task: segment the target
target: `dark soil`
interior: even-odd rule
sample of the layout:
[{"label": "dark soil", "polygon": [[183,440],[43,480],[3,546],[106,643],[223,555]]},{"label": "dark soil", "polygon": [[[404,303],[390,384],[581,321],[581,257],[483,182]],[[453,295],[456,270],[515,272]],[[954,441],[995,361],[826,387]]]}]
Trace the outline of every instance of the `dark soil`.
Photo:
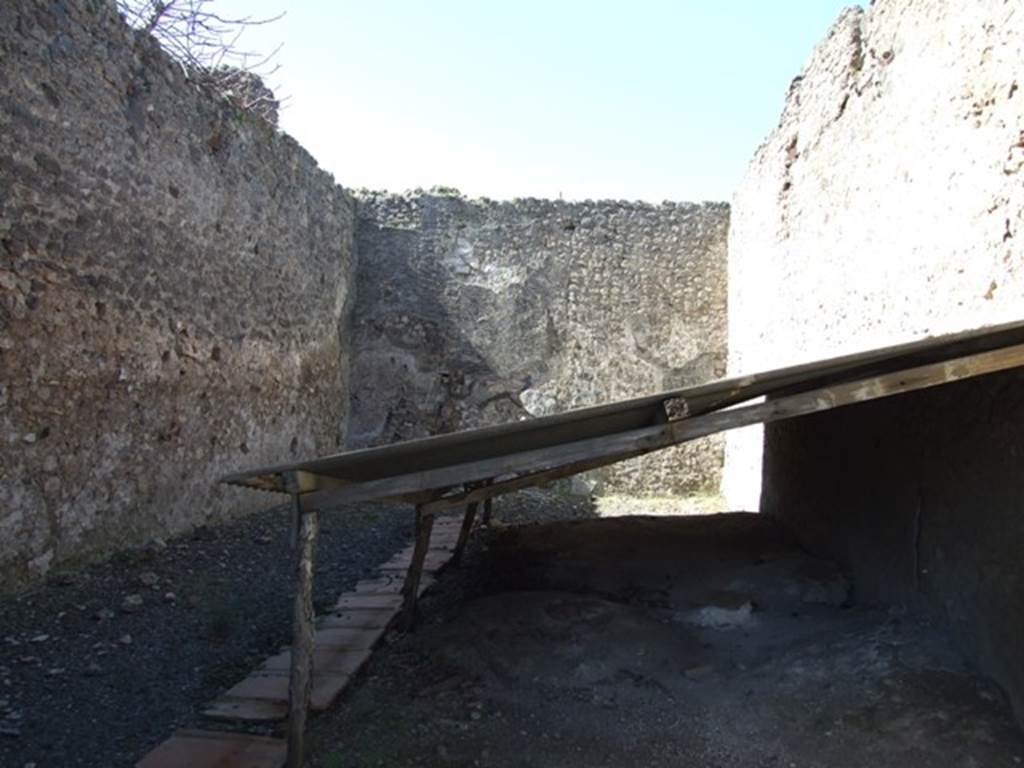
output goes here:
[{"label": "dark soil", "polygon": [[[202,707],[290,640],[292,571],[287,508],[275,508],[214,528],[201,528],[179,538],[115,557],[109,562],[52,578],[47,584],[26,593],[0,599],[0,766],[26,766],[130,766],[179,727],[199,724],[211,727],[198,716]],[[325,607],[409,541],[412,530],[410,508],[365,505],[324,515],[318,555],[316,601]],[[143,598],[135,612],[122,611],[123,601],[132,594]]]},{"label": "dark soil", "polygon": [[[728,768],[1018,768],[1024,759],[1024,741],[1001,690],[966,666],[941,627],[881,606],[852,606],[850,583],[832,564],[808,556],[770,519],[754,515],[718,515],[709,517],[600,519],[507,527],[477,535],[462,567],[445,572],[422,602],[421,621],[413,634],[390,636],[337,708],[313,721],[314,764],[328,768],[384,766],[531,768],[654,766]],[[530,510],[510,516],[528,520]]]}]

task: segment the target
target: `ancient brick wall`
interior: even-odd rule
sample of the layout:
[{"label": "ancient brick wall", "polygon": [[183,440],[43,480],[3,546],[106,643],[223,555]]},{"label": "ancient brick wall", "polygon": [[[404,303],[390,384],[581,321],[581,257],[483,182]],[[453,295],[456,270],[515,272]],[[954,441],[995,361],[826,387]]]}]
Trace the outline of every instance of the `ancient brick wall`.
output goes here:
[{"label": "ancient brick wall", "polygon": [[296,142],[197,89],[152,41],[130,32],[105,2],[6,0],[0,4],[0,576],[7,587],[66,562],[169,534],[253,505],[254,499],[215,485],[217,476],[240,467],[323,453],[341,446],[347,405],[347,353],[343,328],[351,305],[353,202]]},{"label": "ancient brick wall", "polygon": [[[523,200],[509,202],[469,201],[453,195],[365,195],[360,198],[357,243],[360,261],[353,337],[354,355],[351,440],[357,446],[531,417],[702,382],[724,374],[728,205],[660,204]],[[722,439],[712,438],[595,473],[598,490],[652,494],[718,490],[722,459]]]},{"label": "ancient brick wall", "polygon": [[[956,3],[939,0],[878,0],[868,10],[848,9],[816,49],[791,89],[779,126],[759,149],[734,199],[729,248],[730,370],[740,373],[1024,317],[1024,178],[1024,97],[1020,63],[1024,57],[1024,7],[999,0]],[[758,433],[729,439],[726,486],[736,506],[757,507],[788,521],[814,551],[838,557],[855,573],[858,599],[917,604],[953,630],[981,667],[1009,688],[1024,713],[1024,660],[1019,649],[1024,617],[1022,465],[1024,430],[1020,372],[1006,373],[771,427],[764,445],[764,486],[747,480],[760,477],[763,444]]]}]

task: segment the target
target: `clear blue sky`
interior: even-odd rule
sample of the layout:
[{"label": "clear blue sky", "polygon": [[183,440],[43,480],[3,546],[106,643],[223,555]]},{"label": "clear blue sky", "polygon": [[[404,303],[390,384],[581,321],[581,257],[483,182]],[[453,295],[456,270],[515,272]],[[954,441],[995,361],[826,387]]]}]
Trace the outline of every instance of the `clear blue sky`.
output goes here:
[{"label": "clear blue sky", "polygon": [[398,190],[450,185],[471,196],[597,198],[700,201],[729,199],[756,147],[776,124],[788,85],[846,3],[839,0],[633,0],[626,2],[551,0],[218,0],[216,8],[225,14],[287,15],[275,24],[247,32],[245,47],[267,50],[283,42],[274,86],[290,99],[280,121],[344,187]]}]

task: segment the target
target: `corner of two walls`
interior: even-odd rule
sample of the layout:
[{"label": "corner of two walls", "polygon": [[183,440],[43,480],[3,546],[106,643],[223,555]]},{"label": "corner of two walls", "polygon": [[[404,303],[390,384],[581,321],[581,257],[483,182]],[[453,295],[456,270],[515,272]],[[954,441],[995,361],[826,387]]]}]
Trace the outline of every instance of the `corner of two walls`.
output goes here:
[{"label": "corner of two walls", "polygon": [[295,141],[196,88],[152,40],[130,31],[107,3],[6,0],[0,4],[0,190],[0,562],[5,590],[56,569],[272,502],[272,498],[218,485],[216,478],[235,469],[335,451],[343,444],[347,407],[347,338],[341,331],[351,310],[354,203]]},{"label": "corner of two walls", "polygon": [[[349,421],[352,445],[364,445],[536,415],[698,382],[724,373],[726,205],[466,201],[444,196],[367,196],[357,203],[295,141],[197,87],[151,38],[129,30],[109,3],[11,0],[0,5],[0,48],[5,72],[0,93],[0,382],[0,571],[9,590],[58,569],[274,501],[215,482],[228,471],[332,452],[343,446]],[[721,467],[721,440],[710,440],[608,471],[592,480],[606,487],[635,492],[716,491]]]},{"label": "corner of two walls", "polygon": [[[367,194],[359,199],[357,292],[354,331],[353,406],[350,439],[354,447],[532,417],[699,383],[725,374],[725,240],[730,212],[726,204],[649,204],[620,201],[576,202],[533,200],[498,202],[432,194]],[[637,494],[718,493],[723,440],[711,438],[587,475],[583,491]]]}]

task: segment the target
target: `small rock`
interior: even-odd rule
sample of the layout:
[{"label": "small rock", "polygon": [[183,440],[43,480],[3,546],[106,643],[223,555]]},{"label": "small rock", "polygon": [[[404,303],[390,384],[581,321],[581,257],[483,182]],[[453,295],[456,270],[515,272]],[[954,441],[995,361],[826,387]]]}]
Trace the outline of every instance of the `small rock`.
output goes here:
[{"label": "small rock", "polygon": [[34,643],[41,643],[46,641],[50,639],[50,636],[47,634],[39,634],[32,637],[30,641]]},{"label": "small rock", "polygon": [[103,673],[103,668],[95,662],[91,662],[85,669],[85,676],[97,676]]},{"label": "small rock", "polygon": [[94,614],[94,618],[99,621],[112,619],[115,616],[114,611],[108,608],[104,608],[99,610]]},{"label": "small rock", "polygon": [[721,629],[731,629],[749,624],[752,620],[753,606],[752,601],[745,601],[736,605],[721,604],[717,605],[710,605],[688,612],[683,616],[683,620],[687,623],[702,627]]},{"label": "small rock", "polygon": [[121,605],[121,611],[125,613],[134,613],[139,611],[143,606],[144,601],[141,595],[137,594],[132,594],[125,597]]},{"label": "small rock", "polygon": [[12,725],[0,724],[0,736],[13,737],[18,737],[22,734],[20,728]]},{"label": "small rock", "polygon": [[172,603],[176,602],[177,598],[175,592],[166,592],[163,596],[163,600],[168,603]]},{"label": "small rock", "polygon": [[470,718],[475,721],[480,720],[482,716],[480,712],[475,710],[470,713]]},{"label": "small rock", "polygon": [[256,543],[262,544],[264,545],[272,543],[272,537],[269,535],[261,535],[255,539]]},{"label": "small rock", "polygon": [[685,675],[688,679],[696,681],[703,679],[713,673],[714,669],[713,665],[707,664],[703,664],[690,668],[685,671]]},{"label": "small rock", "polygon": [[128,646],[126,645],[131,645],[133,641],[131,635],[126,633],[119,638],[118,642],[123,645]]},{"label": "small rock", "polygon": [[800,564],[794,571],[794,587],[803,603],[828,605],[838,607],[848,601],[850,590],[850,582],[835,564],[825,561],[809,560]]},{"label": "small rock", "polygon": [[159,579],[155,573],[151,571],[146,571],[139,575],[139,580],[143,585],[152,587],[158,583]]}]

